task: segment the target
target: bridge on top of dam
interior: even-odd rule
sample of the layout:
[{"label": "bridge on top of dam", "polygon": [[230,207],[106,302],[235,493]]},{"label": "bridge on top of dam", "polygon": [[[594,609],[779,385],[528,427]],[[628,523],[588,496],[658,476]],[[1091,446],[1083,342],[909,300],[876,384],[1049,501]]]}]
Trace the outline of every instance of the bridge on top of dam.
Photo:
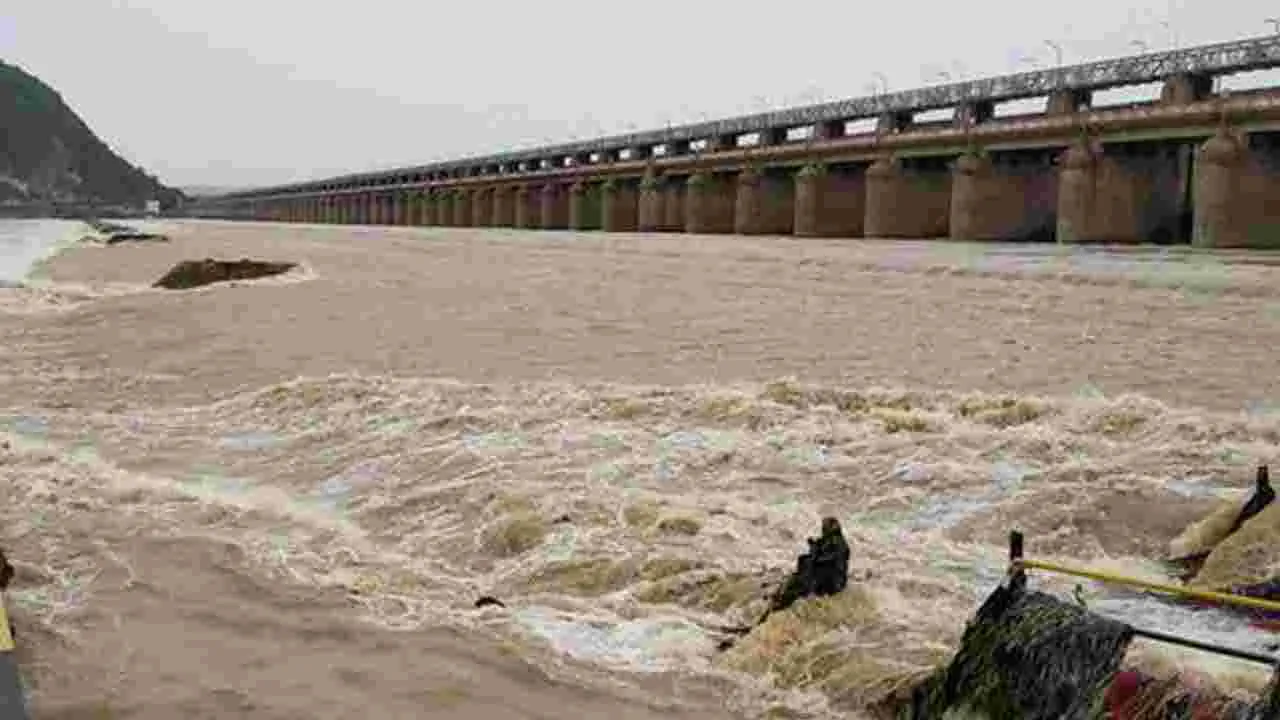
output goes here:
[{"label": "bridge on top of dam", "polygon": [[[1188,243],[1209,247],[1280,247],[1280,221],[1270,219],[1268,205],[1280,208],[1280,87],[1230,93],[1215,90],[1216,78],[1280,67],[1279,35],[1006,75],[679,126],[398,169],[348,175],[205,198],[186,209],[192,216],[313,223],[862,237],[948,237],[956,239],[1126,243]],[[1158,99],[1126,105],[1093,108],[1095,92],[1148,83],[1163,83]],[[1043,97],[1043,112],[998,117],[998,103]],[[951,109],[948,120],[922,122],[921,113]],[[875,128],[855,133],[852,126],[869,119]]]}]

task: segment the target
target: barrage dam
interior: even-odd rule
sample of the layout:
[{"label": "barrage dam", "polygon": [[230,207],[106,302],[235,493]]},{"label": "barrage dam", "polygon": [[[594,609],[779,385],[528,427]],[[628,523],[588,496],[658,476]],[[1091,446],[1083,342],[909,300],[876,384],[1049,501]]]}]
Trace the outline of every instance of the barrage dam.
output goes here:
[{"label": "barrage dam", "polygon": [[[1058,242],[1190,244],[1203,247],[1280,248],[1280,86],[1230,93],[1216,89],[1218,78],[1280,67],[1280,36],[1270,36],[965,81],[750,115],[417,166],[262,188],[202,200],[187,209],[193,216],[279,222],[653,232]],[[1158,98],[1124,105],[1092,107],[1096,92],[1161,82]],[[998,115],[998,105],[1039,98],[1044,104],[1031,114]]]}]

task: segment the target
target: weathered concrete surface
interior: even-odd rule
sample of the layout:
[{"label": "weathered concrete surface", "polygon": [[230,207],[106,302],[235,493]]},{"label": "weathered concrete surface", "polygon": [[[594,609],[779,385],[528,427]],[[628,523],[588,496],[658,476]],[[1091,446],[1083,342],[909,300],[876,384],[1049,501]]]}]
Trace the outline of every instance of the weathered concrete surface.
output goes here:
[{"label": "weathered concrete surface", "polygon": [[655,232],[661,230],[664,226],[665,212],[664,204],[665,200],[664,181],[649,169],[640,180],[639,188],[637,229],[642,232]]},{"label": "weathered concrete surface", "polygon": [[724,174],[712,173],[696,173],[691,175],[686,183],[685,216],[685,231],[689,233],[702,234],[734,233],[734,209],[736,190],[731,177]]},{"label": "weathered concrete surface", "polygon": [[440,193],[429,190],[424,192],[420,200],[421,206],[421,216],[420,221],[423,226],[434,226],[440,224],[439,217]]},{"label": "weathered concrete surface", "polygon": [[513,212],[515,228],[524,229],[538,229],[541,224],[541,201],[538,189],[528,184],[522,184],[516,187]]},{"label": "weathered concrete surface", "polygon": [[682,232],[685,228],[685,205],[687,194],[687,177],[676,176],[664,180],[663,197],[663,218],[660,230],[666,232]]},{"label": "weathered concrete surface", "polygon": [[569,220],[569,200],[567,188],[560,183],[550,182],[542,186],[540,192],[540,219],[539,228],[546,230],[568,229]]},{"label": "weathered concrete surface", "polygon": [[1280,249],[1280,223],[1272,209],[1280,206],[1280,170],[1274,143],[1264,143],[1260,149],[1251,148],[1247,136],[1222,129],[1197,150],[1193,193],[1195,219],[1191,244],[1202,247]]},{"label": "weathered concrete surface", "polygon": [[601,215],[599,184],[580,181],[570,186],[569,207],[569,228],[575,230],[596,230],[602,228]]},{"label": "weathered concrete surface", "polygon": [[947,236],[950,216],[951,189],[950,172],[934,168],[916,168],[898,158],[880,158],[867,170],[866,216],[863,229],[868,237],[889,238],[935,238]]},{"label": "weathered concrete surface", "polygon": [[631,232],[638,230],[639,198],[639,191],[636,183],[611,179],[601,185],[601,203],[602,229],[608,232]]},{"label": "weathered concrete surface", "polygon": [[492,200],[491,225],[495,227],[513,227],[515,220],[515,188],[509,184],[503,184],[495,187],[491,195]]},{"label": "weathered concrete surface", "polygon": [[1186,201],[1185,183],[1189,180],[1176,153],[1136,151],[1132,148],[1101,147],[1097,144],[1076,143],[1062,157],[1058,201],[1057,241],[1071,243],[1119,243],[1168,242],[1179,235],[1191,210]]},{"label": "weathered concrete surface", "polygon": [[482,187],[471,190],[471,225],[475,227],[487,227],[491,225],[492,201],[492,187]]},{"label": "weathered concrete surface", "polygon": [[1024,163],[1016,165],[1013,158],[995,159],[985,154],[967,153],[958,158],[953,166],[952,197],[950,212],[950,238],[957,240],[1031,241],[1053,241],[1057,208],[1057,171],[1047,164]]},{"label": "weathered concrete surface", "polygon": [[793,224],[795,235],[803,237],[862,237],[866,211],[866,186],[864,169],[810,165],[797,172],[795,180],[795,218]]},{"label": "weathered concrete surface", "polygon": [[734,233],[748,235],[780,235],[791,234],[795,215],[794,189],[792,180],[780,171],[764,171],[749,167],[738,174],[736,181],[736,195],[734,213]]}]

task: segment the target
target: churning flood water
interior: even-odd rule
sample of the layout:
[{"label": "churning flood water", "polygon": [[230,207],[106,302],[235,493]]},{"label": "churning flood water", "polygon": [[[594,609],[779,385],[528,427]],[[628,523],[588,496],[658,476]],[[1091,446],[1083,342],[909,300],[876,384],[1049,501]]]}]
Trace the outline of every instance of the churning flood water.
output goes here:
[{"label": "churning flood water", "polygon": [[[1004,573],[1008,531],[1024,530],[1030,555],[1158,578],[1168,543],[1221,502],[1251,487],[1255,465],[1276,462],[1280,425],[1273,351],[1280,339],[1280,273],[1258,256],[789,239],[189,223],[167,225],[172,243],[75,248],[42,265],[29,285],[0,291],[0,540],[20,570],[9,595],[34,706],[51,717],[88,717],[105,705],[118,717],[345,717],[356,710],[384,717],[561,717],[571,705],[580,717],[865,717],[865,707],[949,658],[969,616]],[[717,629],[753,620],[825,514],[841,518],[853,555],[848,591],[777,615],[723,654]],[[1065,578],[1033,576],[1032,584],[1144,627],[1267,652],[1274,638],[1217,612],[1189,612]],[[178,259],[288,259],[302,266],[276,278],[177,292],[148,287]],[[1266,672],[1211,656],[1141,645],[1130,663],[1195,666],[1225,686],[1256,692]],[[52,247],[76,227],[0,224],[0,244]],[[485,594],[507,607],[472,607]]]}]

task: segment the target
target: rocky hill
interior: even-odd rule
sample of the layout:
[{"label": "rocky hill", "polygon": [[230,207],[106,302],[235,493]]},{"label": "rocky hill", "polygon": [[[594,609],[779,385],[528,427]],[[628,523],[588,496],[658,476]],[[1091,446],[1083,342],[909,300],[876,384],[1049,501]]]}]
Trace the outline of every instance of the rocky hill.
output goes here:
[{"label": "rocky hill", "polygon": [[140,206],[148,200],[158,200],[163,208],[173,207],[184,198],[180,191],[165,186],[152,176],[121,158],[96,136],[84,121],[72,111],[57,92],[40,80],[17,67],[0,60],[0,204],[40,202],[94,202],[115,205]]}]

